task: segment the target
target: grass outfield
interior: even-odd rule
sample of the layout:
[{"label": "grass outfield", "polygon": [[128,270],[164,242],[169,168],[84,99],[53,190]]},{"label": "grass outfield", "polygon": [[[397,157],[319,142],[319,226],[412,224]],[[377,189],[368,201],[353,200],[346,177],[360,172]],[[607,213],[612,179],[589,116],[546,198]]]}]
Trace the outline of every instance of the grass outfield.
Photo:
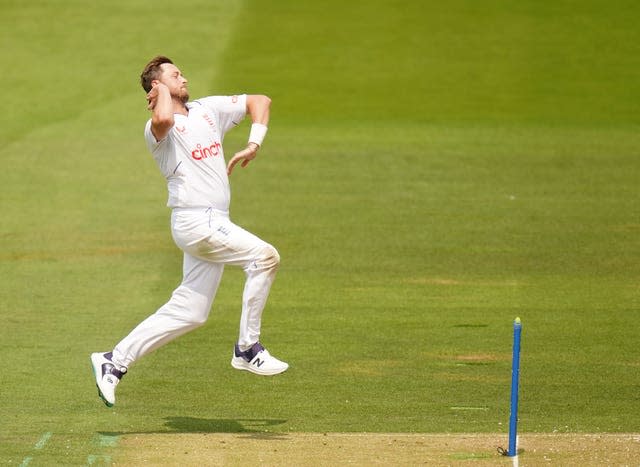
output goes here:
[{"label": "grass outfield", "polygon": [[[636,3],[592,1],[556,3],[452,0],[444,6],[433,2],[237,2],[186,1],[181,3],[129,1],[88,6],[79,0],[65,2],[66,8],[12,1],[0,4],[5,70],[5,118],[0,128],[1,175],[0,344],[2,358],[0,462],[9,465],[81,465],[117,462],[129,466],[153,447],[158,434],[230,433],[240,435],[306,433],[464,433],[507,434],[512,319],[522,317],[520,428],[524,433],[640,433],[637,341],[640,276],[640,131],[640,71]],[[137,77],[145,61],[159,52],[173,57],[189,80],[191,95],[244,92],[269,94],[273,99],[271,128],[259,159],[232,175],[233,219],[278,247],[283,260],[264,318],[263,339],[269,349],[292,365],[288,373],[269,379],[233,371],[228,363],[236,335],[243,278],[240,270],[227,269],[208,324],[138,362],[118,389],[118,404],[108,411],[96,397],[88,353],[108,348],[165,301],[180,280],[181,256],[169,235],[165,185],[143,143],[142,128],[148,115]],[[246,142],[246,124],[225,139],[227,154]],[[442,463],[470,460],[445,454]],[[636,438],[620,436],[626,446]]]}]

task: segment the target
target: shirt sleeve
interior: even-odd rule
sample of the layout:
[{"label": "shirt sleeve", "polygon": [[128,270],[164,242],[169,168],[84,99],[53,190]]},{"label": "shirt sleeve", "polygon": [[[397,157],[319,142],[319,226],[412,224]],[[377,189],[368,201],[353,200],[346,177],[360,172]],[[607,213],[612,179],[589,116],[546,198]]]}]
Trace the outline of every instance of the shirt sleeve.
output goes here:
[{"label": "shirt sleeve", "polygon": [[169,167],[168,148],[171,148],[171,136],[169,133],[164,139],[157,141],[151,130],[151,120],[149,120],[145,126],[144,134],[146,143],[149,150],[159,166],[161,171],[165,177],[168,175]]},{"label": "shirt sleeve", "polygon": [[213,112],[216,116],[220,131],[225,133],[240,123],[244,118],[246,114],[246,94],[241,95],[227,96],[211,96],[196,100]]},{"label": "shirt sleeve", "polygon": [[146,124],[145,127],[144,132],[145,140],[147,144],[149,151],[153,153],[153,152],[158,145],[159,143],[155,138],[151,130],[151,119],[149,119]]}]

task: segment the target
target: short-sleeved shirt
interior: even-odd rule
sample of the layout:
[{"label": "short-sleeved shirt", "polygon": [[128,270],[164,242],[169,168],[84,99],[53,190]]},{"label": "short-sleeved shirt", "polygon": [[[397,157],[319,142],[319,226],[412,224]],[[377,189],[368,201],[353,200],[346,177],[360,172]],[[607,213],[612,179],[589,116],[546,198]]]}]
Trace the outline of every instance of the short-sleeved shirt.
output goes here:
[{"label": "short-sleeved shirt", "polygon": [[145,137],[147,145],[162,173],[167,180],[168,194],[167,206],[171,208],[211,207],[221,211],[228,211],[230,203],[230,188],[222,145],[224,134],[239,123],[246,114],[246,95],[237,96],[210,96],[187,103],[188,115],[174,114],[175,124],[164,139],[157,141],[151,130],[151,119],[147,123],[145,129]]}]

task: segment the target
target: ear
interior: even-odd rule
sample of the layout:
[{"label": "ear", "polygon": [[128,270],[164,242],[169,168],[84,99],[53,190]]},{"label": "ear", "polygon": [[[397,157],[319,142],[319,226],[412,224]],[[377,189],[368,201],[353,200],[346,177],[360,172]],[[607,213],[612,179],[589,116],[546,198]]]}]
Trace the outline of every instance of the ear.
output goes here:
[{"label": "ear", "polygon": [[160,80],[156,79],[155,79],[151,81],[151,84],[152,88],[156,86],[159,82],[160,84]]}]

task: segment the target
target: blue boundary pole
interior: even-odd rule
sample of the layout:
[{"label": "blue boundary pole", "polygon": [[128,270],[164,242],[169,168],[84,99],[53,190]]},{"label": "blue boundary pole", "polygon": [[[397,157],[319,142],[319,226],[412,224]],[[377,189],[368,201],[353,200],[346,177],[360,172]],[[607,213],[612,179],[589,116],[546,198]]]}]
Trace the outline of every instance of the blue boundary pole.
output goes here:
[{"label": "blue boundary pole", "polygon": [[509,440],[508,456],[513,457],[517,455],[517,425],[518,403],[519,373],[520,348],[521,332],[522,326],[520,318],[515,318],[513,327],[514,331],[513,345],[512,368],[511,400],[510,407]]}]

